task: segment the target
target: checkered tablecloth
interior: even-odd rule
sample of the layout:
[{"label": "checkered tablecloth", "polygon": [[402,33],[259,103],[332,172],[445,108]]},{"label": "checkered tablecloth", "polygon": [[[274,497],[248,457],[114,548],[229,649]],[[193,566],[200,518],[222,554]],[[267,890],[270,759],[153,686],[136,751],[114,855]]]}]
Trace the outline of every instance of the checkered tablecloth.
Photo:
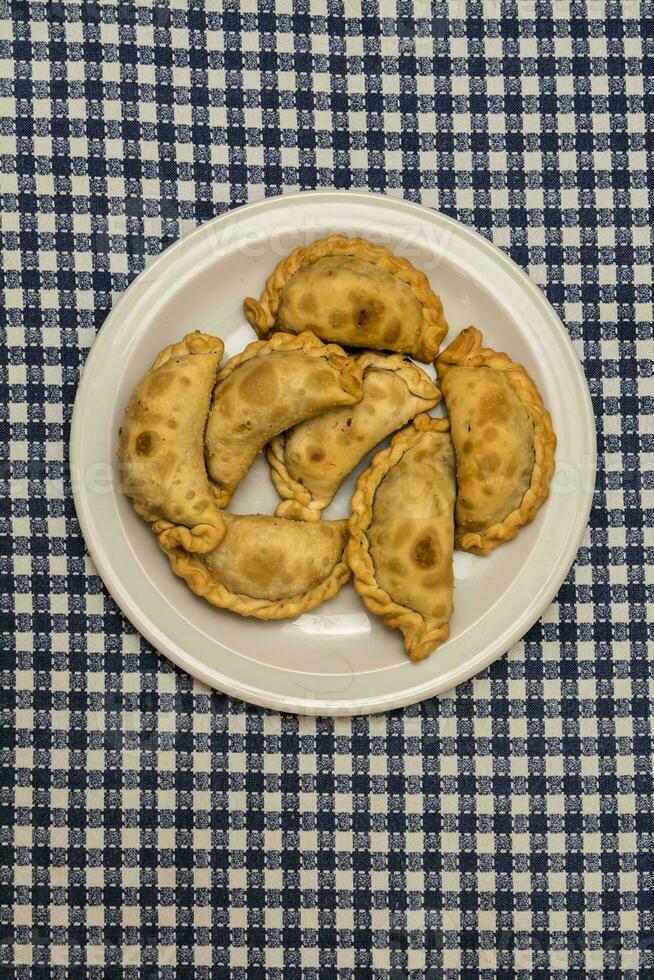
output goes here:
[{"label": "checkered tablecloth", "polygon": [[[326,0],[0,2],[0,175],[2,238],[0,540],[2,681],[0,835],[0,976],[26,978],[281,978],[651,977],[654,969],[654,874],[651,698],[654,606],[652,241],[654,9],[650,2]],[[74,394],[84,359],[112,303],[149,260],[191,227],[241,203],[296,190],[333,186],[371,189],[440,209],[492,238],[541,286],[567,326],[588,376],[597,422],[600,465],[591,523],[573,569],[545,616],[507,656],[448,696],[382,717],[330,720],[289,717],[245,706],[206,689],[159,657],[120,615],[85,554],[67,478],[67,445]]]}]

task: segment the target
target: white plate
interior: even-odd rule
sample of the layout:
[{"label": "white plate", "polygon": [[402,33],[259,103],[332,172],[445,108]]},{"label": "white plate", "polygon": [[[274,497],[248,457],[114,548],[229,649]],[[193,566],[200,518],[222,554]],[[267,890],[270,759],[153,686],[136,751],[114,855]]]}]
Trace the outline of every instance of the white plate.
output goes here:
[{"label": "white plate", "polygon": [[[540,616],[555,595],[573,561],[588,518],[595,476],[595,433],[592,409],[584,375],[563,325],[540,292],[511,260],[479,235],[449,218],[410,203],[365,193],[317,192],[279,197],[240,208],[203,225],[165,251],[129,287],[103,325],[87,361],[76,397],[70,443],[71,474],[77,512],[88,549],[103,581],[126,616],[155,647],[182,668],[213,687],[256,704],[297,713],[335,715],[370,713],[403,706],[445,691],[474,675],[510,648]],[[210,607],[173,575],[152,534],[120,492],[116,460],[117,433],[130,392],[161,348],[196,328],[223,336],[229,357],[255,338],[241,311],[245,295],[258,296],[274,264],[294,247],[335,232],[364,236],[410,258],[425,273],[442,298],[450,327],[447,342],[471,322],[482,329],[486,345],[506,352],[525,366],[541,390],[558,435],[557,468],[549,501],[518,538],[485,558],[459,553],[455,556],[455,607],[449,641],[427,660],[415,665],[405,657],[399,631],[390,631],[366,610],[350,583],[324,606],[293,621],[264,623]],[[277,498],[261,456],[233,499],[232,509],[241,513],[273,513]],[[355,476],[351,477],[327,512],[326,517],[346,516]]]}]

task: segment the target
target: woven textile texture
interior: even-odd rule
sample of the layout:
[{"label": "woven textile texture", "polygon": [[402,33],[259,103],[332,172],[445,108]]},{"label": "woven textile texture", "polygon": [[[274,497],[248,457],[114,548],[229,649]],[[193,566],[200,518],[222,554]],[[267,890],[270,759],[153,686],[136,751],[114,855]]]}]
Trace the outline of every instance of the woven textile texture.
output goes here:
[{"label": "woven textile texture", "polygon": [[[654,970],[654,891],[652,738],[654,403],[651,261],[654,101],[654,6],[645,2],[428,2],[397,0],[227,0],[223,2],[0,2],[0,175],[2,238],[0,537],[2,683],[0,837],[0,975],[4,978],[281,978],[651,977]],[[245,202],[306,188],[369,188],[439,209],[492,238],[540,285],[566,324],[589,379],[601,458],[590,526],[571,573],[542,620],[502,660],[451,695],[385,716],[332,720],[284,717],[215,695],[161,659],[117,611],[85,552],[66,475],[69,424],[80,367],[112,303],[149,260],[194,225]]]}]

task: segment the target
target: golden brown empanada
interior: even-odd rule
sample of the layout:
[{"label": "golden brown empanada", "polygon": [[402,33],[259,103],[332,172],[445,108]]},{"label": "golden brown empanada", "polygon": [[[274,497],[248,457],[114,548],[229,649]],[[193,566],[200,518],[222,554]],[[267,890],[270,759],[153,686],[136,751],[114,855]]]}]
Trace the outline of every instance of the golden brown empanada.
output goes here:
[{"label": "golden brown empanada", "polygon": [[244,303],[245,315],[260,337],[267,337],[271,331],[280,330],[297,333],[308,329],[324,340],[352,347],[361,347],[402,352],[426,363],[433,359],[448,328],[439,297],[431,290],[427,277],[405,258],[396,256],[383,246],[374,245],[361,238],[350,238],[336,235],[297,249],[279,263],[268,279],[260,301],[248,297]]},{"label": "golden brown empanada", "polygon": [[533,382],[523,367],[515,363],[505,354],[482,348],[482,334],[475,327],[468,327],[442,353],[435,362],[441,387],[450,418],[457,462],[456,547],[484,556],[504,541],[512,539],[523,525],[531,521],[548,496],[550,480],[554,471],[555,436],[550,417]]},{"label": "golden brown empanada", "polygon": [[362,398],[362,369],[336,345],[325,345],[310,332],[297,335],[278,333],[268,340],[251,343],[242,353],[230,359],[219,373],[206,429],[205,442],[208,471],[217,488],[217,498],[221,506],[225,506],[264,445],[281,432],[334,406],[353,405]]},{"label": "golden brown empanada", "polygon": [[347,538],[347,521],[320,522],[312,524],[261,515],[241,516],[225,512],[224,517],[228,534],[215,550],[203,555],[192,555],[160,538],[162,548],[168,556],[173,571],[184,580],[194,592],[216,606],[265,620],[293,617],[316,607],[336,594],[349,577],[350,573],[343,554]]},{"label": "golden brown empanada", "polygon": [[164,540],[172,546],[178,544],[190,551],[203,551],[213,549],[224,536],[225,530],[221,514],[215,503],[205,467],[203,435],[217,369],[223,353],[223,342],[217,338],[196,331],[163,350],[136,388],[129,402],[120,435],[118,454],[123,490],[140,516],[154,524],[155,533],[165,532]]},{"label": "golden brown empanada", "polygon": [[354,406],[331,409],[273,439],[268,448],[272,479],[283,501],[277,508],[276,515],[298,519],[319,521],[321,512],[330,502],[344,479],[376,444],[406,423],[417,414],[437,405],[441,397],[439,390],[422,370],[400,355],[383,355],[367,351],[356,359],[363,372],[363,400]]},{"label": "golden brown empanada", "polygon": [[453,450],[448,421],[421,414],[393,438],[391,445],[374,456],[370,467],[359,478],[353,498],[347,559],[354,576],[354,585],[370,611],[383,617],[387,626],[401,629],[407,652],[412,660],[422,660],[449,636],[449,619],[452,613],[454,504],[456,493]]}]

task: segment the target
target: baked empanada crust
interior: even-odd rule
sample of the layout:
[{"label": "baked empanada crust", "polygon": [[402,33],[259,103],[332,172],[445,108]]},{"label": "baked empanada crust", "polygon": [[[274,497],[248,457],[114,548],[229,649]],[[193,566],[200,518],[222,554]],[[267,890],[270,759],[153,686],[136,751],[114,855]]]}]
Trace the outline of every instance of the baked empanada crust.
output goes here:
[{"label": "baked empanada crust", "polygon": [[441,397],[439,390],[423,371],[400,355],[383,355],[367,350],[356,359],[363,372],[363,400],[354,406],[329,410],[274,438],[269,445],[267,453],[273,481],[282,499],[276,510],[276,515],[302,520],[317,521],[345,478],[374,446],[391,433],[402,427],[414,416],[437,405]]},{"label": "baked empanada crust", "polygon": [[[318,606],[335,595],[350,577],[350,571],[344,559],[344,551],[347,540],[347,521],[338,521],[310,524],[261,515],[243,516],[225,513],[226,537],[214,551],[201,555],[192,555],[160,537],[159,541],[175,574],[184,579],[191,590],[215,606],[233,611],[241,615],[266,620],[295,617]],[[248,588],[250,594],[234,590]]]},{"label": "baked empanada crust", "polygon": [[[360,476],[352,500],[347,561],[353,573],[355,587],[369,610],[383,618],[387,626],[401,630],[408,655],[415,661],[424,659],[449,636],[449,620],[452,609],[453,575],[452,566],[455,488],[454,457],[447,419],[434,419],[422,414],[393,438],[391,445],[374,456],[370,467]],[[387,477],[388,499],[382,500],[381,519],[376,507]],[[413,591],[416,601],[426,612],[406,603]],[[383,584],[390,586],[394,595]]]},{"label": "baked empanada crust", "polygon": [[260,450],[279,433],[334,406],[352,405],[362,399],[362,369],[336,344],[323,344],[313,333],[296,334],[277,333],[266,341],[254,341],[242,352],[229,360],[219,373],[205,433],[205,447],[209,474],[214,483],[216,498],[221,507],[227,504]]},{"label": "baked empanada crust", "polygon": [[[458,467],[457,527],[455,533],[455,547],[484,556],[503,542],[513,539],[521,527],[530,522],[547,498],[555,464],[556,437],[552,428],[551,418],[534,383],[522,365],[514,363],[508,355],[482,346],[482,333],[474,327],[468,327],[435,360],[440,385],[450,417]],[[516,490],[526,486],[525,494],[506,494],[507,511],[504,517],[484,528],[465,526],[475,522],[475,516],[469,507],[482,498],[485,485],[487,497],[492,498],[496,487],[504,487],[507,481],[498,479],[493,487],[493,465],[500,470],[504,462],[510,468],[516,465]],[[502,454],[474,445],[474,434],[461,418],[457,397],[458,388],[466,411],[490,427],[502,444]],[[519,401],[533,428],[533,467],[529,476],[529,432],[511,407],[510,399],[502,397],[501,385],[508,384],[511,392]],[[456,370],[461,368],[495,372],[502,377],[495,379],[491,391],[483,373],[473,390],[464,387],[475,383],[467,371],[457,376]],[[501,431],[504,416],[513,418],[515,448],[511,454],[507,450],[511,435]],[[498,515],[501,509],[499,500],[493,503]],[[493,404],[498,410],[493,419]],[[487,404],[483,402],[485,387]]]},{"label": "baked empanada crust", "polygon": [[[310,330],[323,339],[348,346],[390,350],[408,354],[420,361],[428,362],[433,359],[448,329],[440,298],[432,291],[427,278],[405,258],[397,256],[381,245],[374,245],[364,239],[335,235],[297,249],[279,263],[269,278],[259,301],[248,297],[244,302],[245,315],[259,336],[265,337],[275,330],[294,332]],[[351,257],[372,267],[366,270],[354,263],[346,278],[348,285],[346,294],[339,293],[335,271],[326,269],[315,286],[320,296],[303,296],[293,311],[285,302],[287,285],[295,275],[330,257]],[[386,284],[381,274],[391,278]],[[299,307],[313,305],[313,310]],[[377,278],[377,286],[371,283]]]},{"label": "baked empanada crust", "polygon": [[204,461],[204,429],[217,370],[224,349],[222,340],[196,331],[162,350],[135,389],[128,404],[120,433],[118,454],[123,490],[140,516],[154,525],[155,533],[164,533],[166,541],[192,551],[209,551],[224,538],[225,529],[221,514],[214,500]]}]

